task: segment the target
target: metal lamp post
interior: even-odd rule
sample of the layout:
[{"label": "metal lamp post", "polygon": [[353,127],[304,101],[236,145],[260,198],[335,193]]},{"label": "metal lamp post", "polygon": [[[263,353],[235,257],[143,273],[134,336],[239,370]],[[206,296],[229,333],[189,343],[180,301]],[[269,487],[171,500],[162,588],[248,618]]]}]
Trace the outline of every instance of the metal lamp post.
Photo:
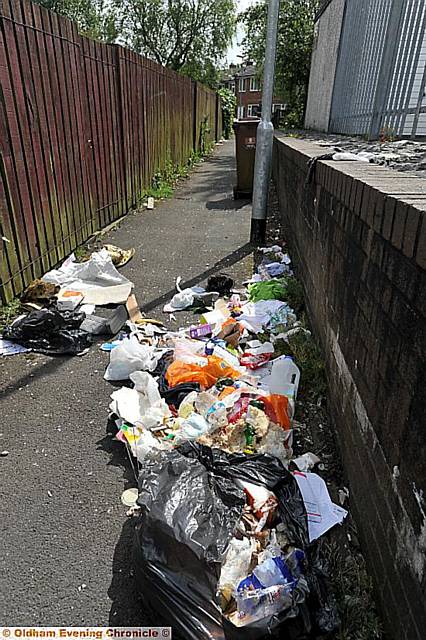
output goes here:
[{"label": "metal lamp post", "polygon": [[280,0],[269,0],[263,85],[261,120],[257,129],[257,137],[253,188],[253,198],[250,241],[257,245],[262,244],[265,240],[269,184],[271,172],[273,137],[274,128],[271,119],[271,113],[273,97],[276,48],[277,31]]}]

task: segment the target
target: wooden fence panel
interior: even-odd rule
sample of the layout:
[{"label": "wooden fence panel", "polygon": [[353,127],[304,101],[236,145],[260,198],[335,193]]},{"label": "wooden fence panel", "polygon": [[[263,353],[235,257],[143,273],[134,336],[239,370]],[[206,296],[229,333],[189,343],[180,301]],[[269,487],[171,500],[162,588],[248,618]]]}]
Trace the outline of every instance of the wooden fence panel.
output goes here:
[{"label": "wooden fence panel", "polygon": [[171,165],[181,165],[187,162],[193,150],[200,150],[202,133],[207,144],[221,137],[221,111],[215,92],[123,47],[96,42],[79,35],[75,24],[26,0],[2,0],[0,15],[0,248],[0,301],[7,302],[20,293],[34,279],[53,267],[94,233],[126,213],[128,209],[139,204],[142,195],[153,183],[158,172],[163,172]]},{"label": "wooden fence panel", "polygon": [[82,69],[84,104],[84,118],[83,127],[88,148],[87,160],[89,181],[92,199],[92,232],[103,228],[124,214],[128,206],[125,180],[122,129],[120,114],[120,102],[118,78],[119,70],[115,46],[103,44],[80,36],[83,69]]},{"label": "wooden fence panel", "polygon": [[200,151],[203,144],[203,139],[206,144],[214,142],[216,134],[216,93],[210,89],[198,83],[195,83],[195,90],[196,94],[194,99],[195,107],[195,119],[194,132],[195,140],[194,145],[196,150]]}]

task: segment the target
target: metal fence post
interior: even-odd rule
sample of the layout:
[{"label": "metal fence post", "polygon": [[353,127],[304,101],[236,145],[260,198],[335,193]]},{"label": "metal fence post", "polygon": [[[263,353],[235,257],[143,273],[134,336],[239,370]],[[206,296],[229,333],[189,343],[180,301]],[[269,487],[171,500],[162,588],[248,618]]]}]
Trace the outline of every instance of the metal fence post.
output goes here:
[{"label": "metal fence post", "polygon": [[371,140],[379,138],[381,129],[384,119],[384,115],[392,81],[392,74],[394,70],[397,54],[399,42],[398,34],[400,30],[404,11],[404,0],[393,0],[386,33],[385,45],[383,50],[381,63],[377,83],[371,120],[369,136]]},{"label": "metal fence post", "polygon": [[418,123],[422,106],[423,100],[425,96],[426,82],[426,64],[424,69],[419,91],[418,99],[415,112],[414,117],[411,135],[412,139],[416,137]]}]

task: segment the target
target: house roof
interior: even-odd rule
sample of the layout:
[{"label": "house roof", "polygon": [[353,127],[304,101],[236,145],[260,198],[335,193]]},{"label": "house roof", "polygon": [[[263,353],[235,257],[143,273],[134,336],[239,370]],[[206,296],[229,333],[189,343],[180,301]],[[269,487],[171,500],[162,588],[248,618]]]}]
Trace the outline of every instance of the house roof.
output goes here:
[{"label": "house roof", "polygon": [[238,72],[234,75],[239,78],[242,77],[246,77],[255,76],[257,73],[257,67],[254,65],[248,65],[243,68],[237,71]]}]

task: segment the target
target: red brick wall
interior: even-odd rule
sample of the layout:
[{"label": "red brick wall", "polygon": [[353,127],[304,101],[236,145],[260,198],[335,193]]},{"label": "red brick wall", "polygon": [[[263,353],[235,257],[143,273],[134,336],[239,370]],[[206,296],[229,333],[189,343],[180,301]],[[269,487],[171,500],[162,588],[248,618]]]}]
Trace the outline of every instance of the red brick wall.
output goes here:
[{"label": "red brick wall", "polygon": [[353,162],[318,162],[313,181],[306,185],[308,159],[324,152],[320,147],[300,140],[281,137],[275,139],[273,172],[283,219],[297,273],[304,285],[311,321],[324,353],[329,381],[329,404],[339,441],[350,490],[350,509],[357,521],[362,547],[375,583],[378,602],[390,637],[396,640],[421,640],[426,626],[426,503],[425,354],[426,310],[426,180],[368,164]]}]

